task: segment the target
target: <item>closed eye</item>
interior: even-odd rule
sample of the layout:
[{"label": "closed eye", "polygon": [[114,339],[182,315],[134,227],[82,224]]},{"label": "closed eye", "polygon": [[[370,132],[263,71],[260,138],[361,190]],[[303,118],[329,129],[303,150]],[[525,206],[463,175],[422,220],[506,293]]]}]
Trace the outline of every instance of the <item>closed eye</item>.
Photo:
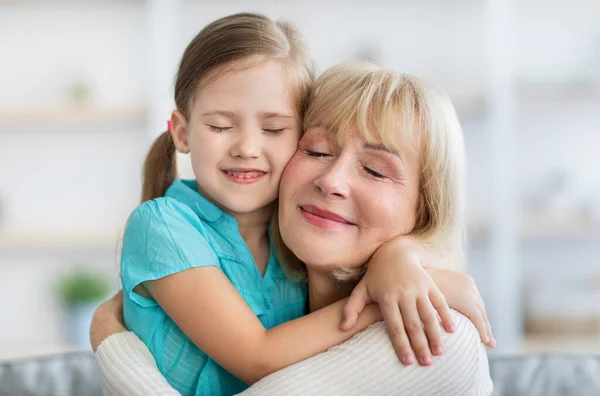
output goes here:
[{"label": "closed eye", "polygon": [[382,179],[387,178],[382,174],[377,172],[367,167],[363,166],[363,168],[365,171],[366,172],[372,176],[379,179]]},{"label": "closed eye", "polygon": [[277,135],[282,134],[285,129],[286,128],[271,129],[263,128],[263,131],[270,134]]},{"label": "closed eye", "polygon": [[330,154],[326,153],[318,152],[307,150],[303,150],[308,156],[312,157],[321,158],[330,156]]},{"label": "closed eye", "polygon": [[221,127],[213,125],[207,124],[207,125],[211,131],[216,132],[222,132],[233,129],[231,128],[233,127]]}]

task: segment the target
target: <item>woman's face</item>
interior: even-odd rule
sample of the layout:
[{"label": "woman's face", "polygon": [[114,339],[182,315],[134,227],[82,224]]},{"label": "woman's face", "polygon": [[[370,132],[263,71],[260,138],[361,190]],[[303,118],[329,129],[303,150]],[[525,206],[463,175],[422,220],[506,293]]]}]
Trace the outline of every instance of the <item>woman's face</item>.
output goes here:
[{"label": "woman's face", "polygon": [[301,140],[297,151],[288,164],[282,176],[280,190],[280,229],[283,240],[293,253],[310,268],[329,271],[343,267],[348,268],[362,266],[383,243],[396,236],[408,234],[415,226],[419,187],[418,158],[411,142],[406,142],[405,149],[399,153],[391,152],[381,145],[368,145],[358,137],[353,129],[344,132],[346,137],[340,148],[331,139],[331,133],[321,128],[309,128]]}]

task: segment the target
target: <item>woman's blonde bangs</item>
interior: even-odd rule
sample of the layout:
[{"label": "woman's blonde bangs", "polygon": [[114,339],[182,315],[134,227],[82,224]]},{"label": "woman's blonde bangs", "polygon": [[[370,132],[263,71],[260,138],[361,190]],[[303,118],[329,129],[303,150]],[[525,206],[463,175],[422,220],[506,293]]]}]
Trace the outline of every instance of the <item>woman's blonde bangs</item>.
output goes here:
[{"label": "woman's blonde bangs", "polygon": [[399,75],[387,70],[360,63],[352,63],[334,67],[325,72],[318,80],[314,88],[304,120],[304,130],[314,127],[321,127],[332,133],[336,143],[341,145],[348,132],[352,131],[367,143],[382,144],[391,151],[399,152],[401,147],[407,149],[406,142],[410,141],[419,144],[418,139],[420,135],[417,130],[421,123],[419,100],[419,90],[415,88],[413,80],[403,75]]}]

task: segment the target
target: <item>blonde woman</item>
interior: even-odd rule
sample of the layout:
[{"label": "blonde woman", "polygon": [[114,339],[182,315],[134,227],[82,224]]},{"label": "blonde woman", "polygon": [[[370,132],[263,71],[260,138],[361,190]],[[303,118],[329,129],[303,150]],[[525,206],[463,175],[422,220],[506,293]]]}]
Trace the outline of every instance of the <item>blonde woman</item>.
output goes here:
[{"label": "blonde woman", "polygon": [[[451,252],[456,262],[463,261],[463,202],[464,156],[461,130],[451,103],[446,97],[423,85],[418,79],[366,64],[345,64],[330,69],[319,78],[312,93],[304,121],[304,133],[297,150],[282,175],[279,205],[279,255],[288,274],[307,281],[311,312],[346,298],[364,271],[365,265],[385,242],[409,235],[428,240],[435,249]],[[455,332],[443,334],[444,355],[434,357],[432,366],[405,366],[400,363],[384,326],[376,324],[339,346],[265,377],[244,393],[251,394],[331,394],[490,395],[492,390],[485,349],[473,324],[463,316],[454,312]],[[103,378],[114,382],[120,370],[133,374],[130,382],[154,386],[154,394],[174,393],[161,376],[146,349],[130,332],[108,338],[99,348],[97,354]],[[453,285],[454,294],[445,294],[449,305],[461,311],[460,305],[478,299],[477,291],[469,277],[442,269],[430,269],[428,273],[442,289],[444,281]],[[118,309],[108,304],[96,319],[104,334],[96,342],[124,329],[117,319]],[[408,333],[418,333],[421,323],[405,322]],[[401,285],[408,294],[414,284]],[[423,271],[415,265],[412,271]]]}]

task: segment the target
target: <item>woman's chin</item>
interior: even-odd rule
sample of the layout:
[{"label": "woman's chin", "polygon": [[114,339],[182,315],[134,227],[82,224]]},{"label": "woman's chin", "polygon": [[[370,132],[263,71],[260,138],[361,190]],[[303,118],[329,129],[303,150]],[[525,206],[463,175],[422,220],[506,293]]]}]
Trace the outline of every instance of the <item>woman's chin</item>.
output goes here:
[{"label": "woman's chin", "polygon": [[[312,237],[310,238],[294,238],[294,243],[287,244],[291,251],[303,262],[309,267],[315,269],[338,269],[342,263],[347,264],[353,262],[353,257],[349,256],[353,251],[356,252],[356,249],[347,245]],[[356,257],[356,254],[351,255]]]}]

